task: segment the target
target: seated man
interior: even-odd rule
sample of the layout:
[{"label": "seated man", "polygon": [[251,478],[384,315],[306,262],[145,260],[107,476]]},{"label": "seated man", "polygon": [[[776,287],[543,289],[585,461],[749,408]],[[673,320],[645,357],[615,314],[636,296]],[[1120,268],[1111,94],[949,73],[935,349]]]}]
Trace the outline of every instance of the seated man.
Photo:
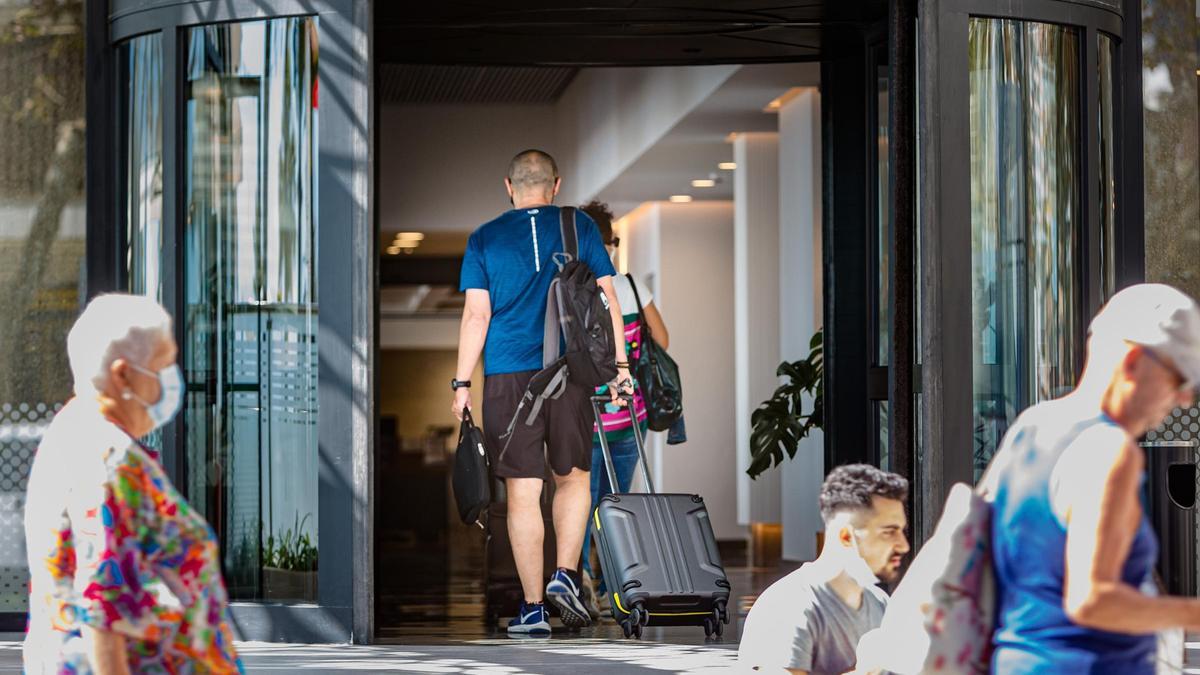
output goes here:
[{"label": "seated man", "polygon": [[859,464],[837,467],[827,476],[820,493],[820,507],[826,533],[823,547],[816,561],[806,564],[769,587],[756,601],[747,616],[739,649],[739,667],[743,672],[841,674],[855,669],[857,644],[864,634],[880,625],[888,597],[876,584],[893,581],[898,574],[902,557],[910,549],[905,533],[907,522],[904,507],[909,485],[904,478],[868,465]]}]

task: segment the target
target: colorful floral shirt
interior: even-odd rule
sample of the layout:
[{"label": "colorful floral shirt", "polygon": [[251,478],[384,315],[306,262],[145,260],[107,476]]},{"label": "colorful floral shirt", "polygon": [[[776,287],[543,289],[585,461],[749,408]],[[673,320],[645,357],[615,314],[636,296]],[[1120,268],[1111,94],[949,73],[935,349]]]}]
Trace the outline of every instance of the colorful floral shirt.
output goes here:
[{"label": "colorful floral shirt", "polygon": [[131,673],[244,673],[234,648],[228,618],[227,594],[220,572],[217,540],[211,528],[172,486],[155,454],[80,402],[69,403],[52,422],[35,457],[28,486],[26,509],[27,552],[31,573],[30,624],[24,652],[26,673],[93,673],[81,632],[83,626],[123,634]]}]

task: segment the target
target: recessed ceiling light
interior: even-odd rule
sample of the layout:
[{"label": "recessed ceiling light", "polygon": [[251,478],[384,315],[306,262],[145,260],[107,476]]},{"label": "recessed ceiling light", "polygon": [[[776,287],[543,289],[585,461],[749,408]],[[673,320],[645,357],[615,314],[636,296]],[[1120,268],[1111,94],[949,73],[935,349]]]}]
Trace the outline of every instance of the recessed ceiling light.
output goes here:
[{"label": "recessed ceiling light", "polygon": [[395,237],[396,240],[404,240],[421,241],[425,239],[425,234],[420,232],[398,232]]},{"label": "recessed ceiling light", "polygon": [[715,186],[716,182],[712,179],[695,179],[691,181],[691,186],[699,188],[710,188]]},{"label": "recessed ceiling light", "polygon": [[691,202],[693,198],[689,195],[673,195],[669,197],[669,201],[673,203],[687,203]]},{"label": "recessed ceiling light", "polygon": [[768,103],[764,109],[764,112],[777,112],[788,102],[800,94],[802,89],[798,87],[794,87],[789,89],[778,97]]},{"label": "recessed ceiling light", "polygon": [[718,169],[730,171],[735,170],[737,166],[736,162],[721,162],[717,165]]}]

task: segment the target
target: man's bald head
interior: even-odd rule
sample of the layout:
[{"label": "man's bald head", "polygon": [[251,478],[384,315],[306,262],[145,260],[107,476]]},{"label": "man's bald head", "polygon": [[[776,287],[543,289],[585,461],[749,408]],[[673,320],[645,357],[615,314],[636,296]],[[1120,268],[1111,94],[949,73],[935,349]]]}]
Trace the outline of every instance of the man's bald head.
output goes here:
[{"label": "man's bald head", "polygon": [[524,194],[532,192],[553,191],[559,177],[557,166],[553,158],[546,152],[535,149],[529,149],[517,154],[511,161],[507,173],[507,179],[514,193]]}]

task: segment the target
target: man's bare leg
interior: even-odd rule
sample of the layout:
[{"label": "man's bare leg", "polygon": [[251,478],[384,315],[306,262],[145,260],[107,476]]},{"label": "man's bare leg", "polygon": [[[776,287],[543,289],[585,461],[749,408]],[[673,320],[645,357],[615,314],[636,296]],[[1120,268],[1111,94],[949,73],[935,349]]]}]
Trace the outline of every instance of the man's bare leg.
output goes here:
[{"label": "man's bare leg", "polygon": [[557,550],[557,566],[578,572],[579,563],[583,541],[587,533],[587,523],[591,504],[590,481],[590,472],[573,468],[567,476],[560,476],[555,473],[556,489],[553,505],[553,518],[555,530]]},{"label": "man's bare leg", "polygon": [[581,597],[581,582],[578,571],[578,567],[591,499],[589,472],[574,467],[567,476],[555,475],[556,489],[553,507],[553,514],[556,537],[557,566],[569,571],[565,573],[556,571],[546,589],[549,601],[557,607],[564,625],[571,627],[581,627],[590,625],[591,619]]},{"label": "man's bare leg", "polygon": [[516,567],[524,593],[524,600],[528,603],[542,602],[544,590],[543,571],[543,555],[544,527],[540,504],[543,481],[537,478],[506,478],[508,506],[508,531]]}]

